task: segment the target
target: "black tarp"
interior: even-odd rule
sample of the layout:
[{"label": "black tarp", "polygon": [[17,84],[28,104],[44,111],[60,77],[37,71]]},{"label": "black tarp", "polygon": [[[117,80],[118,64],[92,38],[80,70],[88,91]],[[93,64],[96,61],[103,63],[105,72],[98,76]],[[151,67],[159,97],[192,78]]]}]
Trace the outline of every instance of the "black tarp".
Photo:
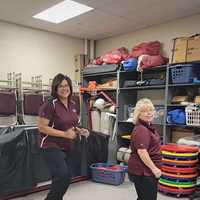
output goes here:
[{"label": "black tarp", "polygon": [[[14,128],[4,128],[0,129],[0,197],[8,195],[13,194],[20,191],[24,191],[33,187],[38,183],[50,180],[50,174],[47,166],[43,159],[42,155],[36,141],[38,131],[36,127],[30,127],[26,128],[20,127],[16,127]],[[72,171],[72,177],[83,176],[89,176],[90,174],[89,166],[93,163],[100,162],[106,162],[108,154],[108,146],[109,136],[96,132],[91,132],[90,136],[86,139],[83,135],[81,139],[77,137],[74,143],[72,151],[69,156],[70,163]]]},{"label": "black tarp", "polygon": [[[87,139],[83,136],[81,138],[77,137],[74,141],[71,153],[68,154],[72,175],[72,177],[81,176],[88,176],[89,172],[89,167],[92,163],[101,162],[105,162],[107,161],[108,151],[108,142],[109,136],[98,132],[94,132],[92,131]],[[36,142],[37,132],[37,130],[30,130],[28,131],[29,143],[31,147],[31,152],[34,168],[34,176],[36,180],[36,182],[48,181],[50,176],[48,168],[45,162],[44,161]]]},{"label": "black tarp", "polygon": [[94,163],[103,162],[107,162],[108,156],[108,150],[109,136],[104,134],[100,132],[96,132],[92,131],[88,139],[87,140],[87,146],[86,144],[87,150],[87,165],[89,166]]},{"label": "black tarp", "polygon": [[30,147],[28,141],[26,134],[24,133],[24,129],[20,128],[3,128],[1,129],[0,130],[0,196],[18,191],[23,188],[24,189],[30,189],[33,184],[33,177],[31,172],[32,168]]},{"label": "black tarp", "polygon": [[70,154],[70,158],[69,158],[71,165],[72,173],[73,177],[76,176],[86,176],[90,175],[90,171],[89,166],[94,163],[101,162],[107,162],[108,152],[108,146],[109,136],[98,132],[91,131],[90,135],[87,139],[83,136],[82,135],[81,139],[77,137],[75,141],[73,146],[72,151]]},{"label": "black tarp", "polygon": [[30,148],[31,156],[31,160],[33,171],[32,171],[35,183],[38,183],[50,180],[50,176],[51,177],[49,172],[48,167],[45,162],[41,153],[41,151],[37,143],[37,139],[38,129],[36,128],[31,128],[27,130],[26,129],[26,133],[28,137],[28,140]]}]

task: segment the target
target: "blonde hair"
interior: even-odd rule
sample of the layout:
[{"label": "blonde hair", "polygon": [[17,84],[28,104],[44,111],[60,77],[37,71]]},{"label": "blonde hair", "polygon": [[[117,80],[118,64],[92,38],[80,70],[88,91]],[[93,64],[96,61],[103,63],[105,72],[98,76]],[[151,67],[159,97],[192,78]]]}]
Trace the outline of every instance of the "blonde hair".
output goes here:
[{"label": "blonde hair", "polygon": [[145,110],[152,109],[154,112],[155,110],[155,108],[151,100],[147,98],[143,98],[139,100],[136,104],[133,114],[133,123],[136,124],[138,123],[140,113]]}]

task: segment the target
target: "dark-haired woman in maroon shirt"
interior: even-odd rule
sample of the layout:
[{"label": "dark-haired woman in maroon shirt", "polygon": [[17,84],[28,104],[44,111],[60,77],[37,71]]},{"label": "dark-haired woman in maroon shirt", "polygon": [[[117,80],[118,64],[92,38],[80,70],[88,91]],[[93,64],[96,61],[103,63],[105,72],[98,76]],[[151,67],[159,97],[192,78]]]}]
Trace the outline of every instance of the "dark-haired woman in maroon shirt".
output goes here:
[{"label": "dark-haired woman in maroon shirt", "polygon": [[81,128],[77,128],[78,122],[78,115],[76,109],[75,103],[71,100],[72,92],[72,83],[70,78],[62,74],[58,74],[53,78],[51,93],[52,99],[46,102],[40,107],[38,121],[38,126],[40,133],[38,136],[38,140],[40,148],[42,149],[42,153],[51,173],[52,177],[52,183],[51,188],[45,200],[62,200],[65,193],[66,192],[71,180],[70,170],[68,160],[68,154],[70,151],[73,140],[76,138],[77,134],[80,134],[88,136],[89,132],[85,129]]},{"label": "dark-haired woman in maroon shirt", "polygon": [[154,118],[155,109],[152,103],[149,99],[144,98],[138,101],[135,108],[133,115],[133,121],[135,125],[132,133],[131,140],[131,145],[132,153],[129,160],[128,165],[129,179],[134,183],[136,191],[138,196],[138,200],[157,200],[157,181],[161,174],[161,170],[159,169],[161,165],[160,142],[160,137],[159,135],[152,125],[152,122]]}]

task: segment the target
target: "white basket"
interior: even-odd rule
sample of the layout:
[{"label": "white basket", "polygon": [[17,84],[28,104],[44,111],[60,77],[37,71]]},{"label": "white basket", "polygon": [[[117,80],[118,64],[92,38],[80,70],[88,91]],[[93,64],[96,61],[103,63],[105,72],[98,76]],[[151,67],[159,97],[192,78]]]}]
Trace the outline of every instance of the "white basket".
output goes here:
[{"label": "white basket", "polygon": [[200,126],[200,105],[195,104],[191,104],[189,105],[185,108],[186,118],[186,125],[199,126]]}]

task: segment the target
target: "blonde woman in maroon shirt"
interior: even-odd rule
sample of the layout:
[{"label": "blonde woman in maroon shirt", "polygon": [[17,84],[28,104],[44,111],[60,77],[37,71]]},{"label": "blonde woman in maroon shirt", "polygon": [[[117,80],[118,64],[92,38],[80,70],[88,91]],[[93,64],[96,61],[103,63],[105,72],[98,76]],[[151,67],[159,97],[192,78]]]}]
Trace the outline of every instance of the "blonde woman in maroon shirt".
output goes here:
[{"label": "blonde woman in maroon shirt", "polygon": [[58,74],[53,78],[51,93],[52,99],[46,102],[40,107],[39,114],[38,123],[38,127],[40,134],[38,134],[38,142],[40,147],[42,151],[43,156],[49,168],[52,178],[52,184],[49,192],[45,200],[62,200],[64,195],[67,190],[71,180],[70,169],[68,159],[68,155],[70,151],[73,141],[77,136],[77,134],[88,136],[89,132],[85,129],[77,127],[78,123],[78,115],[76,109],[75,103],[71,100],[72,92],[72,83],[70,78],[62,74]]},{"label": "blonde woman in maroon shirt", "polygon": [[133,122],[135,126],[132,132],[131,139],[131,145],[132,153],[129,160],[128,165],[129,179],[134,183],[138,198],[137,200],[157,200],[157,181],[161,174],[161,170],[159,169],[161,165],[160,142],[160,137],[155,129],[152,124],[154,117],[155,113],[155,109],[153,103],[148,98],[144,98],[139,100],[136,104],[133,115]]}]

